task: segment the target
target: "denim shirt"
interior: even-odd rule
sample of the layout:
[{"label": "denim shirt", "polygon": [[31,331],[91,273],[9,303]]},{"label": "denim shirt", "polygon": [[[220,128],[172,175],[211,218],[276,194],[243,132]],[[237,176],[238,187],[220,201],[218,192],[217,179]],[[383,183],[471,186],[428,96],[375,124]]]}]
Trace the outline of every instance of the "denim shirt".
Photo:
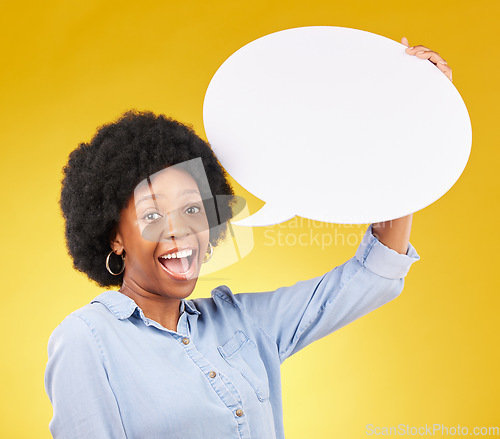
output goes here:
[{"label": "denim shirt", "polygon": [[267,439],[284,438],[280,367],[283,361],[309,344],[329,334],[397,297],[402,291],[405,277],[412,263],[420,259],[411,243],[405,256],[383,245],[374,235],[370,224],[353,258],[321,276],[267,292],[234,294],[224,285],[215,288],[209,297],[181,301],[177,331],[173,331],[148,318],[132,299],[117,291],[105,291],[86,305],[68,315],[53,331],[48,342],[48,360],[45,373],[45,388],[53,407],[53,417],[48,426],[54,438],[204,439]]}]

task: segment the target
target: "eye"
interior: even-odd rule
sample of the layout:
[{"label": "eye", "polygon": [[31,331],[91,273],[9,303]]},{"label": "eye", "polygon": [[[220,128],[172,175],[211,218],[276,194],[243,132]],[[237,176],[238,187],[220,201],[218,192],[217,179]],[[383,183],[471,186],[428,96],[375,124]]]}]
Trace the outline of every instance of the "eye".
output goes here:
[{"label": "eye", "polygon": [[196,205],[191,205],[193,206],[189,206],[185,211],[188,215],[192,215],[200,212],[201,211],[200,207]]},{"label": "eye", "polygon": [[161,216],[159,213],[155,212],[149,212],[151,213],[146,213],[141,219],[147,222],[153,222],[158,220]]}]

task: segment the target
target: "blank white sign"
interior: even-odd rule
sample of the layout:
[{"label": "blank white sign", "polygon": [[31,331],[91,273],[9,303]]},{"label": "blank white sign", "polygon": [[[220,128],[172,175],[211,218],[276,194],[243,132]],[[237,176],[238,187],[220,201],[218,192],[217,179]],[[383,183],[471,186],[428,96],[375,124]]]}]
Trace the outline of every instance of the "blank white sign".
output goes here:
[{"label": "blank white sign", "polygon": [[290,29],[267,35],[244,46],[229,57],[215,73],[206,91],[203,114],[207,137],[220,162],[236,181],[266,204],[260,211],[233,224],[252,226],[267,226],[285,221],[296,215],[315,220],[343,224],[363,224],[394,219],[420,210],[439,199],[453,186],[463,172],[470,154],[472,138],[470,119],[461,96],[449,79],[431,62],[405,53],[406,46],[385,37],[361,30],[330,26],[310,26]]}]

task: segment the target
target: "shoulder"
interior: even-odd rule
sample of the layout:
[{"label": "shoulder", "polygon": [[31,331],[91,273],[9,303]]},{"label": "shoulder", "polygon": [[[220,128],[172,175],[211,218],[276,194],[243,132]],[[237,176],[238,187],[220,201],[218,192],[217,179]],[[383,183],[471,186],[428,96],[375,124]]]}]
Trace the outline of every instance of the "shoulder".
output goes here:
[{"label": "shoulder", "polygon": [[236,310],[239,308],[236,298],[237,295],[234,294],[229,287],[225,285],[222,285],[215,288],[211,291],[211,298],[197,298],[189,300],[201,314],[211,314]]},{"label": "shoulder", "polygon": [[47,348],[47,352],[50,364],[63,358],[77,358],[85,362],[85,356],[99,352],[99,343],[95,336],[94,332],[82,318],[76,313],[71,313],[64,318],[52,332],[48,340]]},{"label": "shoulder", "polygon": [[49,338],[49,346],[56,344],[66,343],[71,344],[77,343],[83,341],[90,341],[93,337],[93,325],[89,324],[93,319],[89,319],[89,313],[83,307],[67,315],[53,330]]},{"label": "shoulder", "polygon": [[201,315],[202,320],[205,319],[220,322],[222,325],[230,321],[232,325],[236,324],[246,326],[255,326],[261,329],[255,318],[256,314],[269,319],[274,313],[274,309],[269,299],[273,297],[273,292],[258,292],[233,293],[229,287],[225,285],[221,285],[211,291],[211,298],[198,298],[192,300]]},{"label": "shoulder", "polygon": [[249,312],[249,306],[252,302],[252,297],[256,297],[256,293],[234,293],[227,285],[221,285],[211,290],[211,298],[197,298],[190,301],[200,313],[199,319],[204,320],[204,319],[214,321],[223,324],[230,321],[234,324],[246,324],[253,321]]},{"label": "shoulder", "polygon": [[233,294],[233,293],[229,287],[225,285],[221,285],[211,291],[211,295],[213,300],[220,304],[220,305],[225,306],[229,305],[236,308],[238,306],[236,298],[237,295]]},{"label": "shoulder", "polygon": [[61,341],[66,340],[76,342],[85,340],[88,341],[93,338],[97,338],[97,334],[104,328],[108,328],[117,321],[116,317],[111,313],[109,308],[100,301],[109,296],[105,292],[96,297],[90,302],[68,314],[54,329],[51,334],[49,340],[49,344],[57,340]]}]

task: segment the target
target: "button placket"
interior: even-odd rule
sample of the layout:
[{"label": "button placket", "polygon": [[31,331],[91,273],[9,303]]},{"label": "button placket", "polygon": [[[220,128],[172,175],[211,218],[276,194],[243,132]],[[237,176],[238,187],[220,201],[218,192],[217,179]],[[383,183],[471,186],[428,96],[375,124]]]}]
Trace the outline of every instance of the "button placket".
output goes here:
[{"label": "button placket", "polygon": [[[240,395],[229,378],[217,371],[214,367],[196,347],[195,343],[189,330],[189,324],[186,318],[185,325],[185,335],[178,338],[181,343],[192,360],[205,376],[217,395],[232,413],[238,424],[238,428],[241,439],[245,439],[250,437],[248,421],[242,409],[242,403]],[[187,339],[187,343],[183,342]]]}]

